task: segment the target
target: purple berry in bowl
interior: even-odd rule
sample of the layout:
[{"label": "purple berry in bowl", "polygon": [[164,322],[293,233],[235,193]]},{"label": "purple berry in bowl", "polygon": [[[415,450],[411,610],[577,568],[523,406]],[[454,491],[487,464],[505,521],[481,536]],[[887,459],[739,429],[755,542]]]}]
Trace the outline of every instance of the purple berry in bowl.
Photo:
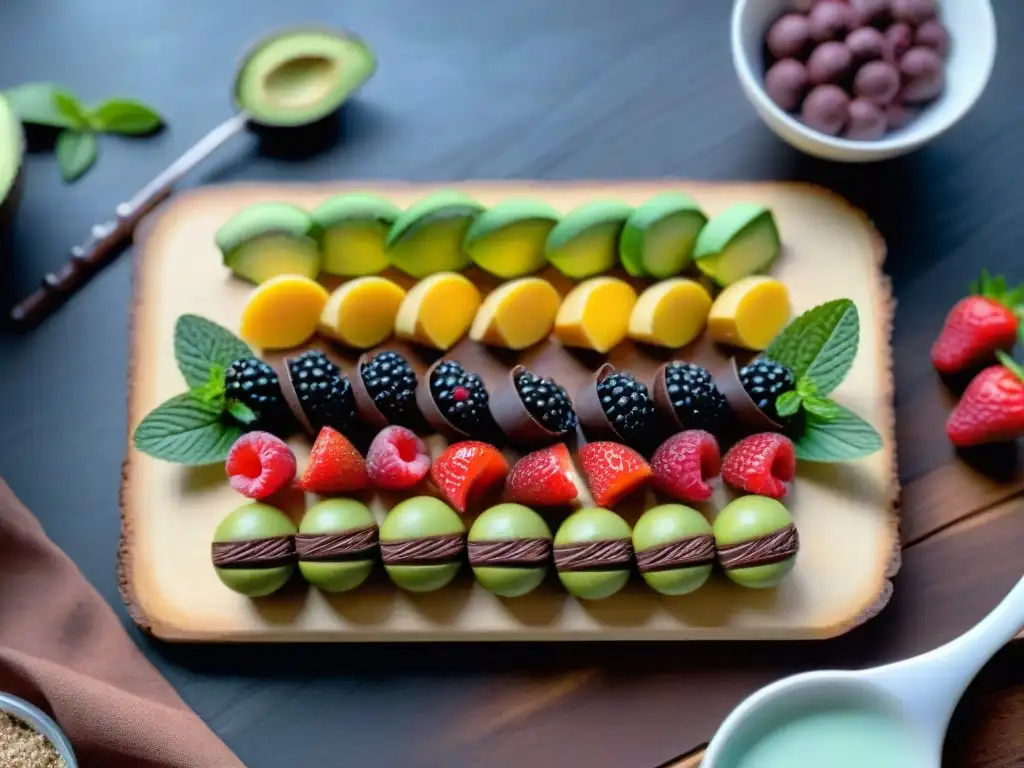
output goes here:
[{"label": "purple berry in bowl", "polygon": [[937,52],[930,48],[916,47],[910,49],[900,61],[900,71],[904,84],[901,95],[904,102],[914,104],[934,100],[941,92],[944,86],[945,78],[944,62]]},{"label": "purple berry in bowl", "polygon": [[950,44],[950,37],[948,31],[938,19],[931,19],[920,25],[917,29],[914,36],[914,45],[934,49],[944,60],[948,55]]},{"label": "purple berry in bowl", "polygon": [[900,22],[892,25],[886,31],[885,35],[887,43],[887,49],[886,58],[895,63],[901,60],[903,56],[911,47],[913,43],[913,30],[908,24]]},{"label": "purple berry in bowl", "polygon": [[855,27],[867,27],[868,25],[883,24],[888,21],[891,9],[889,0],[848,0],[851,18],[851,24]]},{"label": "purple berry in bowl", "polygon": [[809,22],[806,16],[796,13],[790,13],[782,16],[771,25],[766,36],[766,46],[773,57],[778,60],[791,58],[802,59],[811,45]]},{"label": "purple berry in bowl", "polygon": [[837,0],[823,0],[814,5],[808,15],[808,19],[810,35],[813,40],[820,43],[841,38],[850,27],[850,14],[849,7],[844,3]]},{"label": "purple berry in bowl", "polygon": [[802,107],[801,116],[804,123],[810,127],[825,134],[833,136],[838,135],[846,125],[848,118],[849,97],[839,86],[827,84],[814,87],[805,99]]},{"label": "purple berry in bowl", "polygon": [[881,108],[866,99],[860,98],[851,101],[848,108],[849,118],[843,135],[848,139],[869,141],[880,139],[886,133],[887,125],[885,114]]},{"label": "purple berry in bowl", "polygon": [[900,88],[900,73],[893,64],[882,61],[873,61],[866,64],[859,69],[854,79],[853,89],[856,96],[866,99],[880,106],[885,106],[895,98]]},{"label": "purple berry in bowl", "polygon": [[808,86],[808,78],[807,71],[804,65],[794,59],[784,59],[775,63],[768,71],[765,76],[765,89],[769,97],[783,110],[789,112],[796,110],[800,105]]},{"label": "purple berry in bowl", "polygon": [[816,47],[809,57],[807,64],[807,72],[810,83],[814,85],[829,83],[839,83],[847,77],[853,65],[853,56],[848,47],[843,43],[835,41],[828,41]]},{"label": "purple berry in bowl", "polygon": [[930,19],[934,18],[937,12],[935,0],[891,0],[891,11],[895,20],[915,26],[919,25]]},{"label": "purple berry in bowl", "polygon": [[861,27],[850,32],[845,41],[853,56],[855,61],[861,63],[883,58],[886,50],[886,39],[882,32],[872,27]]}]

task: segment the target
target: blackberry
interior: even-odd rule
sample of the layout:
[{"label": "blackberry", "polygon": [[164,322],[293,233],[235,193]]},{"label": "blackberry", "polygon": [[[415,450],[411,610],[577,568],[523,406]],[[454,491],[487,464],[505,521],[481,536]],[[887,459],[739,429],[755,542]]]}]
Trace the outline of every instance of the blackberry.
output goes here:
[{"label": "blackberry", "polygon": [[375,355],[360,366],[359,374],[367,391],[378,409],[389,423],[414,428],[422,427],[422,418],[416,403],[417,376],[406,359],[399,353],[392,351],[383,351]]},{"label": "blackberry", "polygon": [[795,380],[792,371],[786,367],[767,359],[757,359],[739,370],[739,376],[742,386],[760,410],[773,419],[780,420],[775,407],[776,402],[781,394],[795,389]]},{"label": "blackberry", "polygon": [[456,428],[470,435],[478,436],[490,430],[491,426],[488,404],[489,396],[481,378],[478,374],[466,371],[460,363],[448,360],[443,362],[433,370],[429,383],[431,395],[440,412]]},{"label": "blackberry", "polygon": [[603,410],[616,432],[629,444],[641,445],[646,442],[653,424],[654,407],[646,386],[629,373],[615,372],[597,384],[597,390]]},{"label": "blackberry", "polygon": [[354,397],[350,383],[337,366],[318,350],[309,350],[288,361],[289,377],[302,410],[314,430],[318,431],[325,425],[341,431],[347,428],[355,413]]},{"label": "blackberry", "polygon": [[239,359],[232,362],[225,372],[225,394],[227,398],[238,401],[249,407],[257,415],[257,424],[272,430],[287,422],[288,410],[280,386],[278,375],[271,366],[257,357]]},{"label": "blackberry", "polygon": [[665,368],[665,379],[666,389],[674,411],[685,429],[701,429],[717,436],[727,412],[727,401],[718,389],[710,372],[706,369],[693,363],[673,362]]},{"label": "blackberry", "polygon": [[545,427],[555,433],[564,434],[575,430],[578,424],[578,418],[566,390],[550,378],[539,376],[529,371],[522,371],[515,376],[515,387],[528,412]]}]

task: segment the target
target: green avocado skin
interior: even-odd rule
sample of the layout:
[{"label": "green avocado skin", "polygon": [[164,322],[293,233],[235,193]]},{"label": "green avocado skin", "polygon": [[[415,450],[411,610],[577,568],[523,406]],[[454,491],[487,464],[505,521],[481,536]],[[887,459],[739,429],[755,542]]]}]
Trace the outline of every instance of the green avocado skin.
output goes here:
[{"label": "green avocado skin", "polygon": [[[655,196],[636,208],[627,219],[621,234],[619,246],[620,260],[627,273],[633,276],[644,276],[662,279],[674,276],[683,270],[690,261],[697,234],[707,224],[707,218],[696,202],[686,194],[670,192]],[[646,241],[658,228],[672,221],[682,224],[693,239],[673,238],[679,247],[677,262],[672,268],[658,273],[652,272],[650,266],[643,259]]]},{"label": "green avocado skin", "polygon": [[[635,524],[633,531],[633,550],[638,553],[655,547],[672,543],[691,537],[713,533],[711,524],[696,510],[681,504],[665,504],[648,509]],[[641,574],[646,583],[657,592],[668,595],[681,595],[695,591],[706,582],[712,572],[712,564],[645,573]]]},{"label": "green avocado skin", "polygon": [[632,207],[622,202],[610,200],[599,200],[585,203],[566,214],[549,233],[545,245],[545,257],[557,269],[569,278],[582,279],[608,271],[618,263],[619,238],[627,218],[632,212]]},{"label": "green avocado skin", "polygon": [[[722,548],[770,534],[791,524],[793,520],[787,508],[776,500],[767,497],[748,495],[736,499],[722,509],[714,522],[713,529],[717,547]],[[746,568],[725,569],[726,576],[736,583],[749,588],[760,589],[777,586],[795,565],[796,556],[782,562]]]},{"label": "green avocado skin", "polygon": [[215,236],[216,245],[223,255],[227,265],[234,252],[256,238],[272,234],[306,238],[319,242],[321,231],[307,211],[289,203],[266,202],[252,205],[238,212],[221,225]]},{"label": "green avocado skin", "polygon": [[[353,499],[337,498],[320,501],[308,509],[299,526],[299,533],[310,534],[332,534],[341,533],[377,524],[367,505]],[[316,561],[304,562],[300,560],[298,566],[300,572],[307,582],[325,592],[341,592],[351,590],[361,585],[370,575],[375,561],[369,560],[334,562]]]},{"label": "green avocado skin", "polygon": [[474,219],[484,209],[481,204],[461,192],[442,190],[422,199],[398,216],[387,235],[385,242],[389,263],[412,277],[421,278],[443,271],[460,271],[469,265],[470,261],[464,247],[465,235]]},{"label": "green avocado skin", "polygon": [[[729,208],[710,220],[700,232],[694,245],[693,258],[699,270],[723,287],[748,275],[763,271],[777,258],[781,246],[777,226],[771,210],[761,205],[752,203],[739,203]],[[748,251],[736,255],[736,245],[746,238],[753,237],[762,231],[767,237],[755,259]],[[737,259],[742,262],[741,268],[736,265]]]},{"label": "green avocado skin", "polygon": [[[565,519],[555,534],[554,547],[617,539],[631,539],[632,532],[628,523],[616,513],[602,508],[592,507],[579,510]],[[559,572],[559,578],[563,585],[571,594],[582,599],[593,600],[605,599],[621,590],[628,582],[630,573],[628,569],[616,569],[605,571],[577,571]]]},{"label": "green avocado skin", "polygon": [[[552,539],[551,529],[541,516],[533,510],[521,504],[507,503],[497,505],[481,513],[469,530],[468,541],[503,541],[521,539]],[[547,571],[546,567],[488,567],[473,567],[474,575],[482,587],[499,596],[509,598],[521,596],[537,588],[543,581]]]},{"label": "green avocado skin", "polygon": [[[555,209],[545,203],[530,199],[509,199],[483,211],[472,223],[465,235],[464,247],[471,261],[484,270],[504,279],[512,279],[536,272],[548,265],[544,253],[544,245],[551,230],[557,223],[559,215]],[[516,257],[508,255],[513,249]]]},{"label": "green avocado skin", "polygon": [[362,193],[352,193],[333,196],[322,202],[311,211],[310,216],[314,223],[324,230],[341,224],[379,222],[390,227],[401,213],[400,209],[391,202],[379,196]]},{"label": "green avocado skin", "polygon": [[[428,496],[417,496],[402,501],[391,510],[380,527],[380,540],[384,542],[451,534],[464,534],[466,530],[462,520],[452,508],[439,499]],[[429,592],[446,586],[456,575],[461,565],[460,561],[432,565],[386,565],[385,570],[396,585],[411,592]]]},{"label": "green avocado skin", "polygon": [[[232,542],[295,534],[297,529],[293,522],[281,511],[269,505],[254,502],[240,506],[221,521],[214,533],[213,542]],[[295,570],[294,564],[272,568],[250,569],[215,568],[216,573],[223,584],[232,590],[249,597],[261,597],[269,595],[281,588],[290,578]]]}]

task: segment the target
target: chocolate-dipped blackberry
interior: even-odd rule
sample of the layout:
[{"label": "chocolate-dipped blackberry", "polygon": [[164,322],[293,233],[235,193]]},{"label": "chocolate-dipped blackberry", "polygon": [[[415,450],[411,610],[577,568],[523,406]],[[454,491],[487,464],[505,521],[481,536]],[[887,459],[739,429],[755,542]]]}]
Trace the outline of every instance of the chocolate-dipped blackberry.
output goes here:
[{"label": "chocolate-dipped blackberry", "polygon": [[418,431],[424,430],[425,422],[416,402],[417,376],[405,357],[396,351],[386,350],[373,354],[365,354],[360,357],[356,367],[356,374],[351,381],[357,412],[360,420],[371,427],[382,428],[390,424],[402,426]]},{"label": "chocolate-dipped blackberry", "polygon": [[282,380],[282,390],[288,403],[299,422],[309,434],[316,435],[324,425],[343,431],[348,427],[355,415],[355,403],[351,384],[337,366],[318,350],[307,350],[296,357],[287,359],[285,363],[287,376]]},{"label": "chocolate-dipped blackberry", "polygon": [[728,415],[728,406],[725,398],[719,390],[710,371],[694,363],[671,361],[660,366],[653,381],[652,390],[655,406],[659,417],[666,420],[678,430],[695,429],[703,430],[715,435],[720,435]]},{"label": "chocolate-dipped blackberry", "polygon": [[595,374],[594,379],[582,388],[575,401],[580,422],[589,441],[610,440],[641,448],[648,446],[655,431],[654,406],[646,386],[630,374],[616,371],[611,364],[605,363]]},{"label": "chocolate-dipped blackberry", "polygon": [[[735,357],[720,371],[716,380],[718,388],[727,401],[732,417],[732,423],[744,434],[771,431],[782,431],[784,426],[767,412],[761,409],[744,386]],[[771,409],[774,411],[774,400]]]},{"label": "chocolate-dipped blackberry", "polygon": [[533,447],[557,442],[574,432],[579,421],[567,391],[551,378],[541,377],[522,366],[515,366],[510,372],[507,382],[490,399],[490,409],[494,419],[512,443],[525,447]]},{"label": "chocolate-dipped blackberry", "polygon": [[461,440],[469,438],[486,438],[491,436],[494,430],[494,424],[489,408],[489,394],[479,374],[468,372],[457,361],[442,359],[432,365],[418,385],[416,393],[417,404],[428,424],[450,440]]},{"label": "chocolate-dipped blackberry", "polygon": [[778,420],[776,406],[777,400],[783,393],[794,390],[796,385],[793,373],[790,369],[772,361],[764,359],[758,359],[739,369],[738,373],[742,386],[758,408],[766,413],[772,418]]},{"label": "chocolate-dipped blackberry", "polygon": [[225,394],[227,398],[241,402],[252,410],[257,417],[257,421],[253,426],[279,434],[285,431],[291,420],[288,406],[284,399],[277,372],[266,362],[258,358],[251,357],[234,360],[225,372]]}]

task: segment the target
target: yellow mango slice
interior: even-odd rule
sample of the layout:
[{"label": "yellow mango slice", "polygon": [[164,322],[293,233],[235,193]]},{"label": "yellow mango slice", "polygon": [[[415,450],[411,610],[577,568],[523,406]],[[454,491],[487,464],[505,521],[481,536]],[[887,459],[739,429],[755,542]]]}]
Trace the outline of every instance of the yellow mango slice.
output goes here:
[{"label": "yellow mango slice", "polygon": [[462,275],[454,272],[441,272],[421,280],[407,294],[401,305],[395,320],[395,333],[399,337],[443,351],[450,349],[469,329],[481,303],[481,295],[472,282]]},{"label": "yellow mango slice", "polygon": [[306,341],[315,333],[318,321],[329,296],[327,290],[316,281],[302,275],[284,274],[270,279],[262,283],[252,291],[243,309],[240,326],[240,336],[251,344],[265,350],[286,349],[298,346]]},{"label": "yellow mango slice", "polygon": [[632,312],[629,323],[629,337],[636,341],[669,348],[680,348],[694,340],[704,329],[712,303],[711,295],[705,287],[693,280],[682,278],[664,280],[649,287],[641,294]]},{"label": "yellow mango slice", "polygon": [[533,276],[506,282],[489,294],[478,311],[469,334],[474,341],[515,350],[524,349],[537,343],[550,335],[560,304],[560,296],[548,281]]},{"label": "yellow mango slice", "polygon": [[720,343],[762,352],[789,321],[791,310],[788,290],[782,282],[768,276],[749,276],[732,283],[721,292],[712,304],[707,321],[707,329],[713,340]]},{"label": "yellow mango slice", "polygon": [[397,314],[406,294],[404,290],[393,282],[383,277],[367,276],[344,283],[332,293],[320,316],[319,328],[322,333],[350,347],[361,349],[369,349],[379,344],[392,335]]},{"label": "yellow mango slice", "polygon": [[579,347],[605,353],[626,338],[630,316],[637,301],[636,292],[629,284],[620,279],[611,277],[597,277],[577,284],[566,296],[556,316],[554,334],[564,346]]}]

